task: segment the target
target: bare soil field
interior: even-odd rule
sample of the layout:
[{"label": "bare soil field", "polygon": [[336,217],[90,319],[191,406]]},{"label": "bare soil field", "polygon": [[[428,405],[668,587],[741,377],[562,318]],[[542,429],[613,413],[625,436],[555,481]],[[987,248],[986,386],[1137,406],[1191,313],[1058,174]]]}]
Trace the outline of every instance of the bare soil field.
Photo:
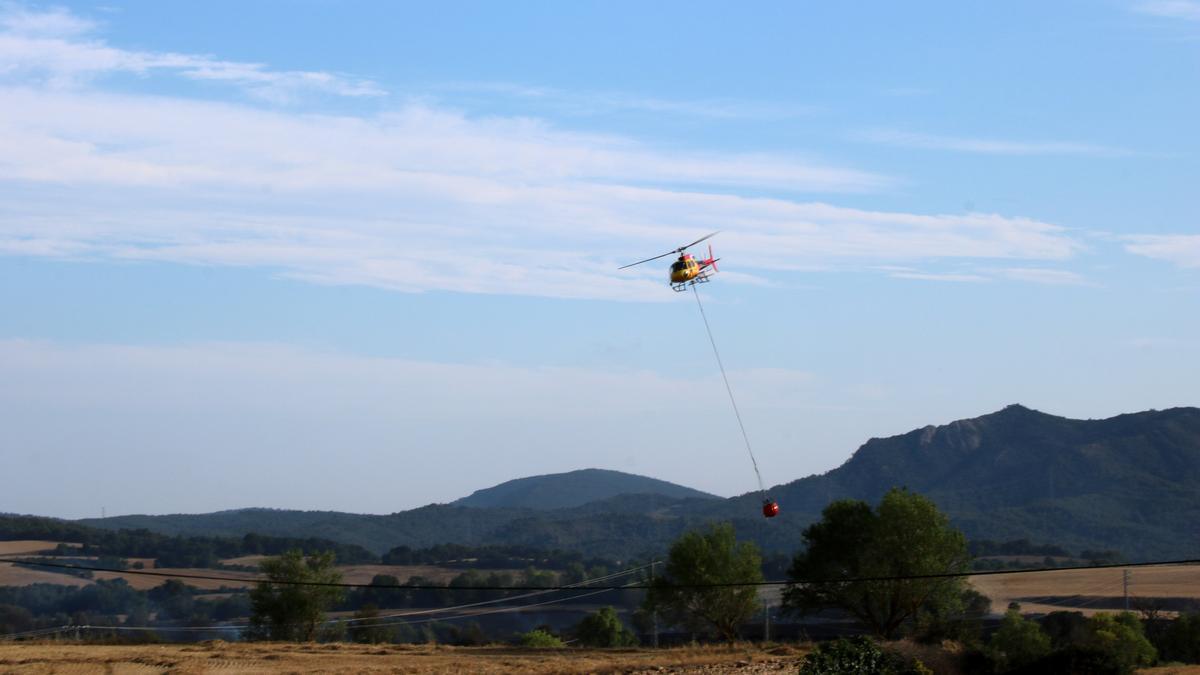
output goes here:
[{"label": "bare soil field", "polygon": [[54,673],[174,674],[193,675],[208,673],[426,673],[437,675],[468,673],[596,674],[613,673],[760,673],[795,672],[806,651],[799,646],[743,644],[659,649],[524,649],[508,647],[456,647],[417,645],[390,645],[227,643],[216,641],[189,645],[118,646],[42,643],[0,644],[0,672],[37,674]]},{"label": "bare soil field", "polygon": [[[1069,570],[1039,573],[971,577],[970,582],[980,592],[991,598],[993,612],[1002,613],[1010,601],[1020,602],[1023,613],[1041,613],[1067,609],[1081,611],[1088,615],[1101,611],[1114,611],[1113,607],[1123,598],[1123,568],[1109,568],[1092,570]],[[1200,566],[1194,565],[1130,568],[1129,594],[1132,606],[1141,598],[1181,598],[1200,599]]]}]

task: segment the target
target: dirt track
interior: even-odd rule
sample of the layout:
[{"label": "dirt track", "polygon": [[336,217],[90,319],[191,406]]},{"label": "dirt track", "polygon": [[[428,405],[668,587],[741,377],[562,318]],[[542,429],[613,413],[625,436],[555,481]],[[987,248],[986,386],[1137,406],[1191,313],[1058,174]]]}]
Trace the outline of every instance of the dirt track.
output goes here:
[{"label": "dirt track", "polygon": [[227,643],[217,641],[200,644],[137,646],[34,644],[0,644],[0,673],[109,673],[120,675],[167,673],[189,675],[208,673],[427,673],[438,675],[465,673],[646,673],[762,673],[795,672],[805,652],[799,648],[785,645],[762,649],[756,645],[671,648],[656,650],[519,649],[508,647],[457,647],[393,645]]}]

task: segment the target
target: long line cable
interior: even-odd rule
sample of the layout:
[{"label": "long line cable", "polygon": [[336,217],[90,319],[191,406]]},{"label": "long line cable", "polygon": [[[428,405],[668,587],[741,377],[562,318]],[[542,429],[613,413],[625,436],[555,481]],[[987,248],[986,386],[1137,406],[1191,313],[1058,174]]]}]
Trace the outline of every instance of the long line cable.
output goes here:
[{"label": "long line cable", "polygon": [[747,452],[751,460],[760,491],[765,495],[765,486],[741,416],[716,343],[697,290],[695,284],[692,284],[692,289],[710,341],[717,362],[743,438]]}]

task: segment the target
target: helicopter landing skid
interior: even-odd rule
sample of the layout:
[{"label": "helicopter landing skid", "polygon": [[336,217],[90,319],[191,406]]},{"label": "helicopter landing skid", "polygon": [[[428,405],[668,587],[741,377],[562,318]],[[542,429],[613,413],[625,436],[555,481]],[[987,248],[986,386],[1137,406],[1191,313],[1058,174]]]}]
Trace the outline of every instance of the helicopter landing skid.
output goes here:
[{"label": "helicopter landing skid", "polygon": [[688,281],[677,284],[672,284],[671,287],[675,292],[684,292],[691,286],[703,283],[708,283],[711,275],[705,274]]}]

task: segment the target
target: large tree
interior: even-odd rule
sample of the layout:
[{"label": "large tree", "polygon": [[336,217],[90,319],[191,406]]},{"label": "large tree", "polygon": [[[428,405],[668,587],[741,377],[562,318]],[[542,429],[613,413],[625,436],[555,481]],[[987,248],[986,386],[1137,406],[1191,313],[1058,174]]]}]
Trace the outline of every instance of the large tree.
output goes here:
[{"label": "large tree", "polygon": [[890,639],[921,610],[937,614],[961,601],[967,582],[961,577],[910,579],[879,579],[883,577],[902,577],[966,572],[970,560],[964,536],[950,525],[948,519],[928,498],[896,487],[885,494],[876,510],[858,500],[838,500],[824,508],[822,519],[804,530],[805,551],[797,554],[788,572],[791,582],[784,591],[784,608],[800,613],[833,607],[847,611],[878,636]]},{"label": "large tree", "polygon": [[260,564],[260,570],[267,578],[250,591],[252,614],[250,622],[251,637],[290,641],[310,641],[315,639],[327,609],[342,598],[342,588],[327,585],[341,583],[341,574],[334,566],[334,552],[325,552],[305,557],[300,550],[291,550],[280,556],[266,559]]},{"label": "large tree", "polygon": [[736,639],[739,626],[753,616],[758,610],[757,588],[752,585],[721,585],[726,584],[753,584],[762,581],[761,555],[756,545],[750,542],[737,543],[733,526],[729,523],[713,524],[707,532],[688,532],[681,536],[671,547],[663,576],[655,576],[644,604],[645,610],[658,612],[670,623],[680,625],[694,632],[713,632],[725,639]]},{"label": "large tree", "polygon": [[606,606],[582,619],[575,629],[576,637],[581,644],[592,647],[620,647],[634,645],[637,641],[636,637],[626,628],[612,606]]}]

